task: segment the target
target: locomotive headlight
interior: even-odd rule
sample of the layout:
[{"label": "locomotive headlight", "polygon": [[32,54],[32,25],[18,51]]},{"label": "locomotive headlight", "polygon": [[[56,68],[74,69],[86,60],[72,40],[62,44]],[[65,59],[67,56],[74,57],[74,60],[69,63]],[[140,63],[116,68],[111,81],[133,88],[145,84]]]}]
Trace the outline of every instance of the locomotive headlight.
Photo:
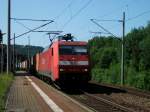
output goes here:
[{"label": "locomotive headlight", "polygon": [[87,72],[88,70],[89,69],[85,69],[83,70]]},{"label": "locomotive headlight", "polygon": [[60,69],[60,71],[64,71],[64,69]]}]

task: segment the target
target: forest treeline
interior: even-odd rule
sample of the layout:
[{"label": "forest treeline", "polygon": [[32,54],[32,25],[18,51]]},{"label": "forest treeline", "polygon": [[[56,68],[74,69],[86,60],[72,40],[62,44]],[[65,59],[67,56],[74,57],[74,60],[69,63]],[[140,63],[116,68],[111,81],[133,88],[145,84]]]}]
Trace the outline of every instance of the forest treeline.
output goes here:
[{"label": "forest treeline", "polygon": [[[132,29],[125,37],[124,40],[124,49],[125,72],[124,70],[125,78],[125,85],[134,87],[146,90],[150,90],[150,22],[149,22],[146,27],[141,27]],[[116,84],[120,84],[120,73],[121,69],[120,65],[121,61],[121,40],[122,39],[109,36],[97,36],[92,38],[92,39],[88,41],[89,49],[91,57],[91,64],[92,68],[91,72],[92,76],[92,79],[97,81],[98,82],[109,83]]]},{"label": "forest treeline", "polygon": [[22,55],[27,58],[28,56],[28,52],[30,57],[31,57],[38,53],[43,51],[44,48],[39,46],[33,46],[29,45],[31,46],[25,45],[15,45],[15,52],[20,55]]}]

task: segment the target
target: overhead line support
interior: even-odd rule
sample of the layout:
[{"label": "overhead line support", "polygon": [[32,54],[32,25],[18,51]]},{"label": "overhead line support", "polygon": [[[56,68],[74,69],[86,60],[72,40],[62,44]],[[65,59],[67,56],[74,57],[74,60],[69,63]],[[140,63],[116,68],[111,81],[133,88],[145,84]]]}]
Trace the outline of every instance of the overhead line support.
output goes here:
[{"label": "overhead line support", "polygon": [[10,49],[10,45],[11,31],[11,0],[8,0],[8,26],[7,33],[8,31],[7,36],[7,75],[10,71],[10,67],[11,63],[10,60],[11,54]]},{"label": "overhead line support", "polygon": [[52,20],[48,20],[36,19],[27,19],[15,18],[10,18],[13,20],[26,21],[44,21],[42,22],[50,21],[54,21]]},{"label": "overhead line support", "polygon": [[[26,32],[15,37],[16,38],[18,38],[24,35],[34,31],[47,25],[55,21],[51,21],[49,22],[44,24],[40,26],[30,30]],[[13,37],[11,40],[14,39]]]},{"label": "overhead line support", "polygon": [[105,31],[109,34],[110,34],[115,37],[118,38],[118,37],[113,34],[102,26],[95,21],[93,20],[95,19],[90,19],[92,22]]},{"label": "overhead line support", "polygon": [[123,29],[122,27],[123,32],[122,37],[122,48],[121,61],[121,85],[124,85],[124,44],[125,30],[125,12],[123,12],[123,18],[122,23]]},{"label": "overhead line support", "polygon": [[[121,76],[120,74],[121,78],[121,85],[124,85],[125,81],[125,80],[124,76],[125,78],[124,73],[124,44],[125,30],[125,12],[123,12],[123,19],[121,20],[115,20],[122,23],[122,28],[123,26],[122,31],[123,29],[122,33],[123,31],[122,36],[122,37],[121,44],[122,42],[121,53]],[[110,34],[115,37],[118,38],[118,37],[114,35],[102,26],[95,21],[98,19],[90,19],[91,21],[99,27],[102,28],[102,29]],[[102,20],[105,21],[115,21],[113,20]]]}]

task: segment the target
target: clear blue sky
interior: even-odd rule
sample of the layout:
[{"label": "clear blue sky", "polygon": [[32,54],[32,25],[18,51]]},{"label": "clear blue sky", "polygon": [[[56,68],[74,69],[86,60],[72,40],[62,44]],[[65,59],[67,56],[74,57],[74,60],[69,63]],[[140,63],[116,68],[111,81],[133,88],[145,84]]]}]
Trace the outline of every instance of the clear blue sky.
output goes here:
[{"label": "clear blue sky", "polygon": [[[94,18],[95,19],[122,19],[123,11],[127,12],[126,13],[126,19],[134,17],[144,12],[149,11],[141,16],[126,22],[126,35],[133,27],[137,28],[140,26],[145,26],[150,19],[150,0],[90,0],[37,0],[11,0],[12,4],[12,17],[20,18],[43,19],[52,19],[56,22],[54,22],[46,27],[45,27],[40,30],[63,30],[63,33],[72,33],[78,40],[82,40],[87,41],[92,38],[93,34],[89,33],[89,31],[103,31],[90,21],[90,19]],[[45,47],[45,46],[49,45],[49,41],[48,36],[44,33],[31,33],[16,39],[16,43],[26,45],[28,42],[28,38],[26,37],[30,36],[32,45],[37,45]],[[7,0],[0,0],[0,28],[3,32],[7,32]],[[110,31],[114,34],[118,36],[122,36],[122,27],[121,23],[115,22],[99,22],[100,26],[101,25]],[[28,30],[23,27],[14,21],[12,19],[12,35],[11,33],[12,37],[15,32],[17,36],[18,35]],[[25,25],[31,29],[40,25],[44,23],[40,22],[27,22],[19,21],[21,22]],[[6,37],[5,35],[4,43],[6,43]]]}]

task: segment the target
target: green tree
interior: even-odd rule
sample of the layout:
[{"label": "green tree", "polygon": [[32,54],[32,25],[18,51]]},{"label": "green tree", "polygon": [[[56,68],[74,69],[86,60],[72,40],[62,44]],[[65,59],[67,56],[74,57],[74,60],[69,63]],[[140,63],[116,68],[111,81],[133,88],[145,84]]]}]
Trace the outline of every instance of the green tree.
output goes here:
[{"label": "green tree", "polygon": [[148,35],[146,39],[145,39],[140,43],[141,53],[141,59],[140,62],[142,63],[140,63],[142,71],[143,70],[149,70],[150,68],[150,35]]},{"label": "green tree", "polygon": [[117,53],[115,49],[113,48],[105,48],[102,53],[100,60],[100,67],[106,69],[104,68],[109,68],[110,64],[113,62],[117,62]]},{"label": "green tree", "polygon": [[[142,89],[150,90],[150,21],[147,26],[143,27],[135,28],[125,36],[125,83],[126,85],[136,87]],[[98,36],[88,41],[91,56],[92,64],[92,70],[93,80],[97,80],[99,82],[118,84],[120,83],[120,70],[121,50],[121,43],[120,39],[115,38],[111,37],[107,37],[103,36],[104,37],[98,37]]]}]

